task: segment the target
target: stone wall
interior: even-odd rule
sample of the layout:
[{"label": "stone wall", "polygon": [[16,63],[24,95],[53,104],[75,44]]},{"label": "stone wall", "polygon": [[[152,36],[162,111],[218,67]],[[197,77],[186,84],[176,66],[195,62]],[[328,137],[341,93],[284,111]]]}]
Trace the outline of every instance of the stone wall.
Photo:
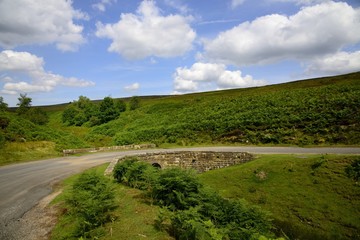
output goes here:
[{"label": "stone wall", "polygon": [[[254,156],[246,152],[223,152],[201,151],[175,151],[173,152],[150,153],[135,155],[139,160],[147,162],[157,167],[161,167],[163,169],[171,167],[180,167],[186,169],[194,169],[199,173],[207,171],[226,167],[247,162],[253,160]],[[119,161],[123,160],[127,156],[117,159],[112,163],[112,167]],[[112,169],[108,169],[106,174],[112,173]]]}]

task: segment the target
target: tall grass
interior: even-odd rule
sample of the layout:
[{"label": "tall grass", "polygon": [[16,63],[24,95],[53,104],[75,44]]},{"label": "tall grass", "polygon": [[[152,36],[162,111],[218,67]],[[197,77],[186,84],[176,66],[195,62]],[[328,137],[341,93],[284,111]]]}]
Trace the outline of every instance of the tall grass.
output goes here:
[{"label": "tall grass", "polygon": [[10,164],[27,161],[43,159],[47,158],[60,156],[60,153],[56,149],[55,142],[43,141],[39,141],[33,142],[25,142],[21,143],[19,142],[15,142],[7,143],[4,147],[0,149],[0,166]]}]

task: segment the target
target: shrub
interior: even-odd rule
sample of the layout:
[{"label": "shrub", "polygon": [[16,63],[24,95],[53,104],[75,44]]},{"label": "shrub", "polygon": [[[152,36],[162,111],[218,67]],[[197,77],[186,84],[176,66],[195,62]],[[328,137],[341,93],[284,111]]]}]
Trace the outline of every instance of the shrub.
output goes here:
[{"label": "shrub", "polygon": [[39,125],[44,125],[49,122],[49,118],[46,112],[40,108],[32,107],[26,113],[25,117],[32,122]]},{"label": "shrub", "polygon": [[358,156],[358,158],[354,160],[351,164],[346,167],[345,171],[347,176],[350,178],[355,179],[353,180],[358,181],[360,178],[360,159]]},{"label": "shrub", "polygon": [[137,96],[133,96],[130,100],[129,104],[129,108],[130,110],[134,110],[140,107],[140,98]]},{"label": "shrub", "polygon": [[0,129],[6,129],[10,122],[10,119],[7,117],[0,116]]},{"label": "shrub", "polygon": [[128,158],[117,164],[114,169],[114,178],[119,182],[142,189],[146,189],[155,202],[163,208],[155,224],[160,229],[166,229],[166,223],[171,225],[167,228],[173,236],[177,239],[268,239],[265,237],[273,237],[272,231],[272,223],[269,214],[257,207],[250,205],[244,201],[234,201],[226,200],[216,193],[204,189],[195,172],[178,168],[173,168],[157,171],[149,164],[142,162],[135,158]]},{"label": "shrub", "polygon": [[191,207],[196,206],[199,202],[198,196],[202,187],[202,186],[197,177],[195,171],[191,170],[183,170],[179,168],[170,168],[162,171],[160,175],[157,183],[152,189],[152,196],[156,196],[156,200],[161,206],[165,206],[173,210],[181,210],[188,209]]},{"label": "shrub", "polygon": [[144,162],[138,161],[138,158],[128,158],[123,161],[117,164],[114,169],[114,177],[118,182],[123,183],[131,187],[137,188],[143,190],[149,190],[152,186],[156,184],[158,170],[149,164]]},{"label": "shrub", "polygon": [[115,135],[114,140],[115,145],[126,145],[135,144],[133,143],[137,142],[137,137],[136,133],[132,132],[127,132],[123,133],[119,133]]},{"label": "shrub", "polygon": [[6,140],[4,134],[3,135],[2,131],[0,131],[0,149],[5,146],[5,144]]},{"label": "shrub", "polygon": [[115,106],[117,110],[117,111],[121,113],[121,112],[125,112],[126,110],[126,103],[122,100],[118,99],[120,100],[115,101]]},{"label": "shrub", "polygon": [[185,239],[183,240],[192,239],[208,239],[219,240],[226,239],[225,237],[226,233],[225,233],[224,229],[219,229],[213,224],[211,220],[204,220],[202,215],[198,212],[196,208],[191,208],[188,210],[180,211],[175,213],[171,219],[171,225],[173,234],[175,238],[180,240]]},{"label": "shrub", "polygon": [[115,201],[115,197],[110,179],[98,174],[94,171],[82,173],[80,176],[74,183],[70,192],[66,197],[66,203],[70,206],[69,213],[75,215],[78,219],[78,225],[75,234],[77,237],[84,236],[86,237],[97,231],[93,231],[110,220],[112,210],[116,207]]},{"label": "shrub", "polygon": [[114,100],[110,97],[105,97],[101,102],[99,108],[99,118],[101,123],[105,123],[115,119],[119,116],[119,112],[117,108],[115,107]]}]

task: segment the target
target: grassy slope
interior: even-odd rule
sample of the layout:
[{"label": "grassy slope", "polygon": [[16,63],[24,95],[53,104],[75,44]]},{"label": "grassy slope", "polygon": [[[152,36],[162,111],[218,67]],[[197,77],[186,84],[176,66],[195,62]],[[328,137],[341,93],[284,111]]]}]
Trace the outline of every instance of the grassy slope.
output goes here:
[{"label": "grassy slope", "polygon": [[288,83],[257,88],[241,89],[173,96],[151,99],[142,102],[142,107],[134,111],[128,111],[124,113],[116,120],[92,129],[87,136],[89,140],[94,140],[105,135],[112,138],[115,144],[120,144],[146,142],[154,142],[160,144],[168,143],[182,145],[208,143],[233,143],[310,145],[315,144],[358,144],[360,132],[360,73],[349,75]]},{"label": "grassy slope", "polygon": [[[86,134],[79,135],[81,128],[67,128],[65,131],[60,124],[56,125],[57,118],[52,116],[61,115],[61,113],[49,113],[51,119],[49,124],[42,126],[37,125],[27,120],[20,117],[14,113],[5,112],[1,115],[9,120],[9,125],[3,130],[0,129],[0,134],[3,134],[8,140],[4,146],[0,148],[0,166],[13,163],[47,158],[59,156],[62,154],[62,149],[69,148],[74,148],[87,146],[87,143],[80,138]],[[84,129],[86,133],[89,129]]]},{"label": "grassy slope", "polygon": [[[291,239],[360,239],[360,222],[358,217],[360,213],[360,193],[359,184],[345,176],[344,170],[357,156],[325,155],[261,155],[255,160],[245,164],[207,172],[200,175],[201,181],[206,185],[218,191],[225,198],[237,199],[244,198],[248,201],[272,213],[279,233],[284,233]],[[116,220],[106,225],[105,236],[100,239],[141,239],[145,237],[151,239],[171,239],[166,233],[157,231],[153,226],[158,212],[158,207],[149,205],[144,199],[141,191],[124,187],[123,185],[114,183],[119,208],[115,211]],[[74,221],[70,216],[64,214],[52,235],[52,239],[66,239]],[[77,176],[73,176],[65,181],[63,186],[65,190],[55,201],[62,208],[66,207],[61,202],[68,189]],[[102,173],[107,165],[103,165],[96,170]]]},{"label": "grassy slope", "polygon": [[219,191],[222,196],[228,198],[244,198],[252,203],[258,204],[263,208],[272,212],[277,226],[292,239],[360,239],[360,185],[345,176],[344,169],[356,157],[346,156],[324,155],[325,156],[313,155],[300,156],[294,155],[262,155],[257,160],[241,165],[205,173],[200,176],[204,183]]},{"label": "grassy slope", "polygon": [[[120,184],[114,182],[113,187],[115,188],[116,196],[116,200],[118,203],[118,207],[113,214],[116,217],[112,223],[106,224],[104,236],[100,238],[109,240],[116,239],[143,239],[164,240],[173,239],[167,233],[155,229],[154,222],[157,217],[159,208],[156,206],[152,206],[145,202],[142,196],[143,192],[139,190],[126,187]],[[59,187],[64,189],[62,194],[57,197],[51,204],[58,204],[59,213],[62,213],[57,224],[52,232],[51,237],[52,240],[68,239],[72,239],[68,234],[71,232],[75,221],[71,216],[63,213],[66,212],[66,206],[64,202],[64,197],[68,192],[71,186],[79,175],[80,174],[67,178]],[[98,173],[102,173],[106,170],[107,164],[95,168]]]},{"label": "grassy slope", "polygon": [[[60,154],[62,149],[71,148],[92,147],[152,142],[162,146],[170,146],[236,144],[274,144],[297,145],[360,145],[360,72],[340,76],[300,81],[256,88],[238,89],[173,96],[155,96],[141,97],[141,107],[137,110],[124,112],[118,119],[97,127],[72,127],[64,126],[61,121],[62,112],[68,104],[41,107],[50,115],[50,122],[44,126],[37,126],[11,112],[2,114],[11,120],[10,125],[5,129],[0,129],[0,134],[4,134],[9,141],[5,147],[0,150],[0,165],[14,162],[56,156]],[[27,143],[19,143],[20,139],[26,139]]]}]

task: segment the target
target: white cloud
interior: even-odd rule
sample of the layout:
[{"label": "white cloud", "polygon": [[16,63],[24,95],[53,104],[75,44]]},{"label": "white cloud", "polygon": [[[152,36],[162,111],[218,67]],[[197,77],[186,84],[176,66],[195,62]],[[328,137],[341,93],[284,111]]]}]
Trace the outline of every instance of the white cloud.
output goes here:
[{"label": "white cloud", "polygon": [[352,72],[360,71],[360,50],[352,53],[344,52],[339,52],[335,54],[320,58],[318,58],[307,64],[306,72],[309,74],[315,73],[330,74],[340,74]]},{"label": "white cloud", "polygon": [[138,90],[140,88],[140,84],[138,83],[134,83],[128,86],[124,87],[125,91],[129,91],[129,92]]},{"label": "white cloud", "polygon": [[209,63],[205,63],[197,62],[190,67],[192,68],[177,68],[173,76],[174,80],[174,89],[176,93],[185,92],[192,92],[210,90],[219,89],[240,88],[258,86],[267,84],[266,82],[261,80],[254,80],[250,75],[242,76],[241,71],[233,71],[227,70],[224,64]]},{"label": "white cloud", "polygon": [[[74,87],[81,87],[94,86],[93,82],[83,80],[72,77],[68,78],[45,71],[43,67],[45,63],[43,59],[27,52],[18,52],[10,50],[7,50],[0,52],[0,73],[2,73],[2,79],[7,80],[3,86],[2,93],[11,94],[15,94],[24,92],[28,93],[31,92],[50,92],[56,87],[60,85]],[[21,80],[17,80],[19,75],[21,75]]]},{"label": "white cloud", "polygon": [[297,5],[311,5],[318,4],[326,2],[330,2],[332,0],[266,0],[269,2],[275,2],[294,3]]},{"label": "white cloud", "polygon": [[127,59],[142,59],[150,56],[165,57],[174,57],[182,55],[187,51],[191,50],[196,34],[193,29],[189,26],[187,17],[179,15],[173,15],[163,16],[160,14],[161,10],[155,5],[154,1],[146,0],[140,4],[136,14],[129,13],[121,15],[120,21],[114,24],[107,24],[97,23],[97,27],[96,36],[113,40],[107,51],[119,53]]},{"label": "white cloud", "polygon": [[241,5],[246,1],[244,0],[232,0],[231,3],[231,8],[234,9]]},{"label": "white cloud", "polygon": [[203,55],[205,58],[239,66],[274,62],[286,59],[308,60],[317,57],[338,52],[345,46],[360,42],[360,9],[355,9],[343,2],[327,2],[318,5],[305,7],[301,9],[297,14],[288,17],[276,14],[260,17],[251,22],[245,22],[227,31],[220,33],[215,39],[205,41],[204,44],[205,53]]},{"label": "white cloud", "polygon": [[106,7],[109,6],[111,6],[114,2],[115,4],[117,0],[101,0],[97,3],[93,4],[92,5],[93,8],[98,10],[102,12],[105,12],[106,11]]},{"label": "white cloud", "polygon": [[72,8],[72,1],[62,0],[37,0],[33,1],[23,0],[2,0],[0,3],[0,46],[7,49],[22,45],[41,44],[48,44],[55,43],[58,49],[65,51],[73,51],[77,50],[79,45],[85,41],[82,35],[83,27],[74,23],[73,19],[89,19],[86,14]]}]

